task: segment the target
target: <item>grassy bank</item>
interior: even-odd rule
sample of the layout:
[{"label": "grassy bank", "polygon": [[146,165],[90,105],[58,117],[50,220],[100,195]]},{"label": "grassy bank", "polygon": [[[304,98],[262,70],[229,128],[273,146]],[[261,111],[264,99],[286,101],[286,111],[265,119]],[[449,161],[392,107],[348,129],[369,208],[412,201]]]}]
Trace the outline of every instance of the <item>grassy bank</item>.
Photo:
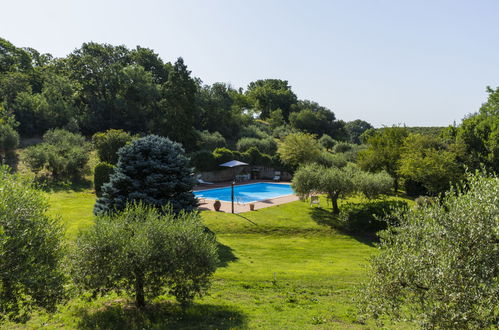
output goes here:
[{"label": "grassy bank", "polygon": [[[25,326],[30,327],[45,326],[63,328],[197,328],[201,329],[260,328],[274,329],[339,328],[362,328],[366,326],[358,323],[352,298],[355,287],[365,276],[364,267],[368,258],[375,250],[369,240],[341,234],[318,220],[307,203],[300,201],[236,215],[206,211],[202,213],[203,220],[209,229],[216,233],[220,246],[221,264],[215,275],[212,288],[207,296],[196,300],[194,305],[183,312],[171,298],[167,297],[151,302],[145,311],[138,312],[125,297],[112,295],[93,301],[82,298],[73,299],[59,308],[55,315],[36,314]],[[95,197],[89,190],[53,192],[49,194],[50,214],[59,215],[67,229],[67,238],[73,241],[79,229],[93,224],[92,209]]]}]

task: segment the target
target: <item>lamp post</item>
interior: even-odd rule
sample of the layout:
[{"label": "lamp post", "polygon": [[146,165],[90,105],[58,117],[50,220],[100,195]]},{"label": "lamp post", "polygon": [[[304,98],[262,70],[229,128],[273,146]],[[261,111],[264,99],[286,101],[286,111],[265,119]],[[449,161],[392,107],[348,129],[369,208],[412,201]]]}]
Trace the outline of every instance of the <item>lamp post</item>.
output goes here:
[{"label": "lamp post", "polygon": [[234,189],[235,181],[233,180],[231,184],[231,212],[234,213]]},{"label": "lamp post", "polygon": [[238,166],[245,166],[249,164],[245,163],[236,160],[232,160],[232,161],[227,162],[219,165],[219,166],[232,168],[233,170],[233,179],[231,183],[231,210],[233,214],[234,212],[234,191],[235,179],[235,175],[234,168]]}]

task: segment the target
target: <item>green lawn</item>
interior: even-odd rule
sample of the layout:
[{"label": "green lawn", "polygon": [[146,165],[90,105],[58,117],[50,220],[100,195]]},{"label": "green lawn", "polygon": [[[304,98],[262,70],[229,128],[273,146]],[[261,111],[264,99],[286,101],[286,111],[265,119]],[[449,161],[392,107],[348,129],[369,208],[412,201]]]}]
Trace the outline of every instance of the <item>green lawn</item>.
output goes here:
[{"label": "green lawn", "polygon": [[[194,305],[182,312],[170,297],[164,297],[151,303],[146,311],[138,312],[125,298],[112,295],[91,302],[81,298],[71,300],[51,316],[40,314],[33,317],[25,326],[32,327],[44,326],[66,328],[145,328],[206,329],[257,328],[275,329],[340,328],[359,328],[367,327],[356,322],[355,308],[352,299],[355,287],[365,276],[364,267],[369,256],[375,252],[369,241],[341,234],[326,225],[316,223],[307,202],[295,202],[237,215],[207,211],[202,213],[203,221],[217,236],[220,246],[221,264],[215,275],[212,287],[208,296],[196,300]],[[74,239],[79,229],[91,225],[93,221],[92,209],[95,198],[90,191],[70,192],[61,191],[49,194],[50,213],[60,216],[66,227],[68,240]]]}]

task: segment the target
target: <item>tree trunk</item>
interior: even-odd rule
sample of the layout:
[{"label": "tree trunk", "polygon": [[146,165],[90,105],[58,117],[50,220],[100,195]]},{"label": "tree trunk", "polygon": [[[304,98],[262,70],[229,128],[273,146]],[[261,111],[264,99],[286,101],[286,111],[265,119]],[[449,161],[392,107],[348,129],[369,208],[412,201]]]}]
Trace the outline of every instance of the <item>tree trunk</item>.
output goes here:
[{"label": "tree trunk", "polygon": [[338,199],[338,195],[336,194],[330,197],[332,203],[333,211],[334,214],[339,214]]},{"label": "tree trunk", "polygon": [[143,276],[141,273],[136,273],[135,290],[136,308],[141,308],[145,307],[144,289]]}]

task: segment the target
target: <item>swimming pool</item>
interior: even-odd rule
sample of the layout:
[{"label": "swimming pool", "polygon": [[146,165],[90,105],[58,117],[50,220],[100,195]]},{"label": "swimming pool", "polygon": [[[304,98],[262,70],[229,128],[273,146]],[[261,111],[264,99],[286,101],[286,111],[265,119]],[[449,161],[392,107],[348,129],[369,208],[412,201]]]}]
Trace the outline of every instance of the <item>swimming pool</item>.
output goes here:
[{"label": "swimming pool", "polygon": [[[264,183],[256,183],[252,184],[247,184],[234,186],[234,202],[247,203],[260,201],[288,195],[294,194],[290,184]],[[231,202],[231,186],[228,187],[194,191],[194,195],[199,198],[201,198]]]}]

